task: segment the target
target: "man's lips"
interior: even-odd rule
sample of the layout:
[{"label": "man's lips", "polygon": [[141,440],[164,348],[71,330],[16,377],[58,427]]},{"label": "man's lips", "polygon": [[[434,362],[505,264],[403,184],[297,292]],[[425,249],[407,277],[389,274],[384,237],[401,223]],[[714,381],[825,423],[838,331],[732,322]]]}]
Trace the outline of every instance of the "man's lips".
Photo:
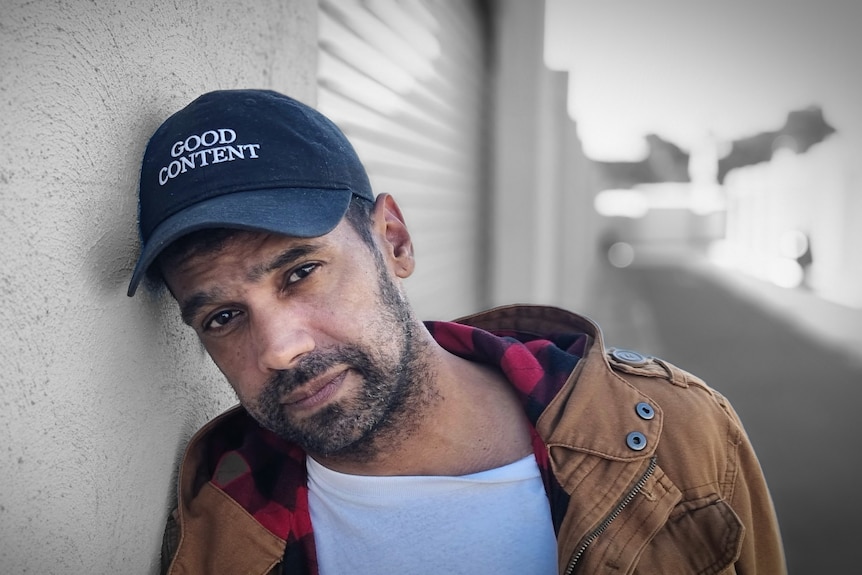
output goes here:
[{"label": "man's lips", "polygon": [[283,403],[292,408],[303,408],[315,406],[324,402],[334,395],[345,379],[347,374],[347,369],[332,376],[326,375],[309,383],[287,396]]}]

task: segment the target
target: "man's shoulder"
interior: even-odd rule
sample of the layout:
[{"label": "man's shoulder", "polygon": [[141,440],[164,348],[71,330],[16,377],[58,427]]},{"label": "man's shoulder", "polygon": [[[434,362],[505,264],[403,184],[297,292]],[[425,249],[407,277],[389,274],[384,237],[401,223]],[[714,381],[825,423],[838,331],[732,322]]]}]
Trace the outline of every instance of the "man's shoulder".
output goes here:
[{"label": "man's shoulder", "polygon": [[[607,361],[614,375],[646,398],[634,408],[642,422],[644,431],[667,473],[682,485],[713,482],[734,467],[737,448],[748,441],[743,425],[728,399],[697,375],[678,367],[669,361],[627,350],[611,348],[606,353]],[[654,437],[645,430],[654,428],[657,421],[660,427]]]},{"label": "man's shoulder", "polygon": [[241,405],[237,404],[213,417],[198,429],[190,438],[187,445],[187,450],[190,450],[218,443],[230,442],[230,438],[240,434],[246,434],[254,420]]},{"label": "man's shoulder", "polygon": [[663,359],[634,351],[616,348],[604,349],[599,335],[592,343],[564,386],[539,419],[538,429],[547,442],[560,444],[622,460],[650,456],[660,444],[666,449],[684,438],[698,438],[697,443],[720,445],[726,442],[728,435],[739,435],[741,425],[727,400],[699,377]]},{"label": "man's shoulder", "polygon": [[611,347],[606,352],[607,363],[614,374],[644,393],[654,398],[665,409],[681,409],[690,416],[705,415],[704,410],[709,411],[716,410],[720,415],[736,418],[726,398],[703,379],[697,375],[661,358],[626,349]]},{"label": "man's shoulder", "polygon": [[252,471],[254,467],[268,465],[272,462],[281,462],[279,466],[290,465],[304,467],[304,453],[299,447],[280,438],[273,433],[263,428],[240,404],[221,413],[209,421],[196,432],[188,442],[182,468],[187,471],[193,471],[198,480],[203,477],[220,485],[230,483],[236,476]]}]

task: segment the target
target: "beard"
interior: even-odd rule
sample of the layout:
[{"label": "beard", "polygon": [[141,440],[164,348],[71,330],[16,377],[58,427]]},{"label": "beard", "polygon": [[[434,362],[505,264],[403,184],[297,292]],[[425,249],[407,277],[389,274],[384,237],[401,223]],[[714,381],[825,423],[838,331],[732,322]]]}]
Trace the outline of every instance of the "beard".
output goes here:
[{"label": "beard", "polygon": [[[295,368],[275,372],[249,411],[261,425],[286,440],[297,444],[308,452],[323,456],[368,461],[416,429],[423,410],[433,395],[428,384],[432,375],[420,351],[427,344],[419,335],[418,325],[404,296],[385,272],[378,251],[379,319],[369,331],[374,334],[366,345],[346,344],[327,349],[315,350],[302,357]],[[301,420],[287,417],[280,399],[336,366],[345,366],[359,378],[360,384],[356,394],[324,406]]]}]

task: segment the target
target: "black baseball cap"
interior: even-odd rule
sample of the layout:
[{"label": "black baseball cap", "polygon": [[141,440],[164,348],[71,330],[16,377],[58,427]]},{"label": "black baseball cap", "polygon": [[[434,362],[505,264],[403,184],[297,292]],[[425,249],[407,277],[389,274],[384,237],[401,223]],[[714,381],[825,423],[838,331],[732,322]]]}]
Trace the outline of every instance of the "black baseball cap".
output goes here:
[{"label": "black baseball cap", "polygon": [[151,137],[143,157],[139,193],[139,226],[142,248],[128,288],[128,296],[133,295],[148,268],[165,248],[184,235],[204,228],[230,228],[269,232],[298,237],[317,237],[330,232],[344,216],[353,195],[373,201],[374,197],[366,172],[355,151],[339,128],[321,113],[285,95],[270,90],[223,90],[204,94],[167,119]]}]

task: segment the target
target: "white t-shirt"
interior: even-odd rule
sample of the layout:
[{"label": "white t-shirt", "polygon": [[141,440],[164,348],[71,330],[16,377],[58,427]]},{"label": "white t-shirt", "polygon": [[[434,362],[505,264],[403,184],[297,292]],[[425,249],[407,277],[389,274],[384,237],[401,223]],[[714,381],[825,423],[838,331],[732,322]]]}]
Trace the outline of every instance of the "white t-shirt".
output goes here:
[{"label": "white t-shirt", "polygon": [[321,575],[456,575],[460,574],[535,575],[557,574],[556,544],[548,501],[534,456],[530,456],[496,469],[463,476],[416,476],[376,477],[349,475],[332,471],[308,457],[309,503]]}]

